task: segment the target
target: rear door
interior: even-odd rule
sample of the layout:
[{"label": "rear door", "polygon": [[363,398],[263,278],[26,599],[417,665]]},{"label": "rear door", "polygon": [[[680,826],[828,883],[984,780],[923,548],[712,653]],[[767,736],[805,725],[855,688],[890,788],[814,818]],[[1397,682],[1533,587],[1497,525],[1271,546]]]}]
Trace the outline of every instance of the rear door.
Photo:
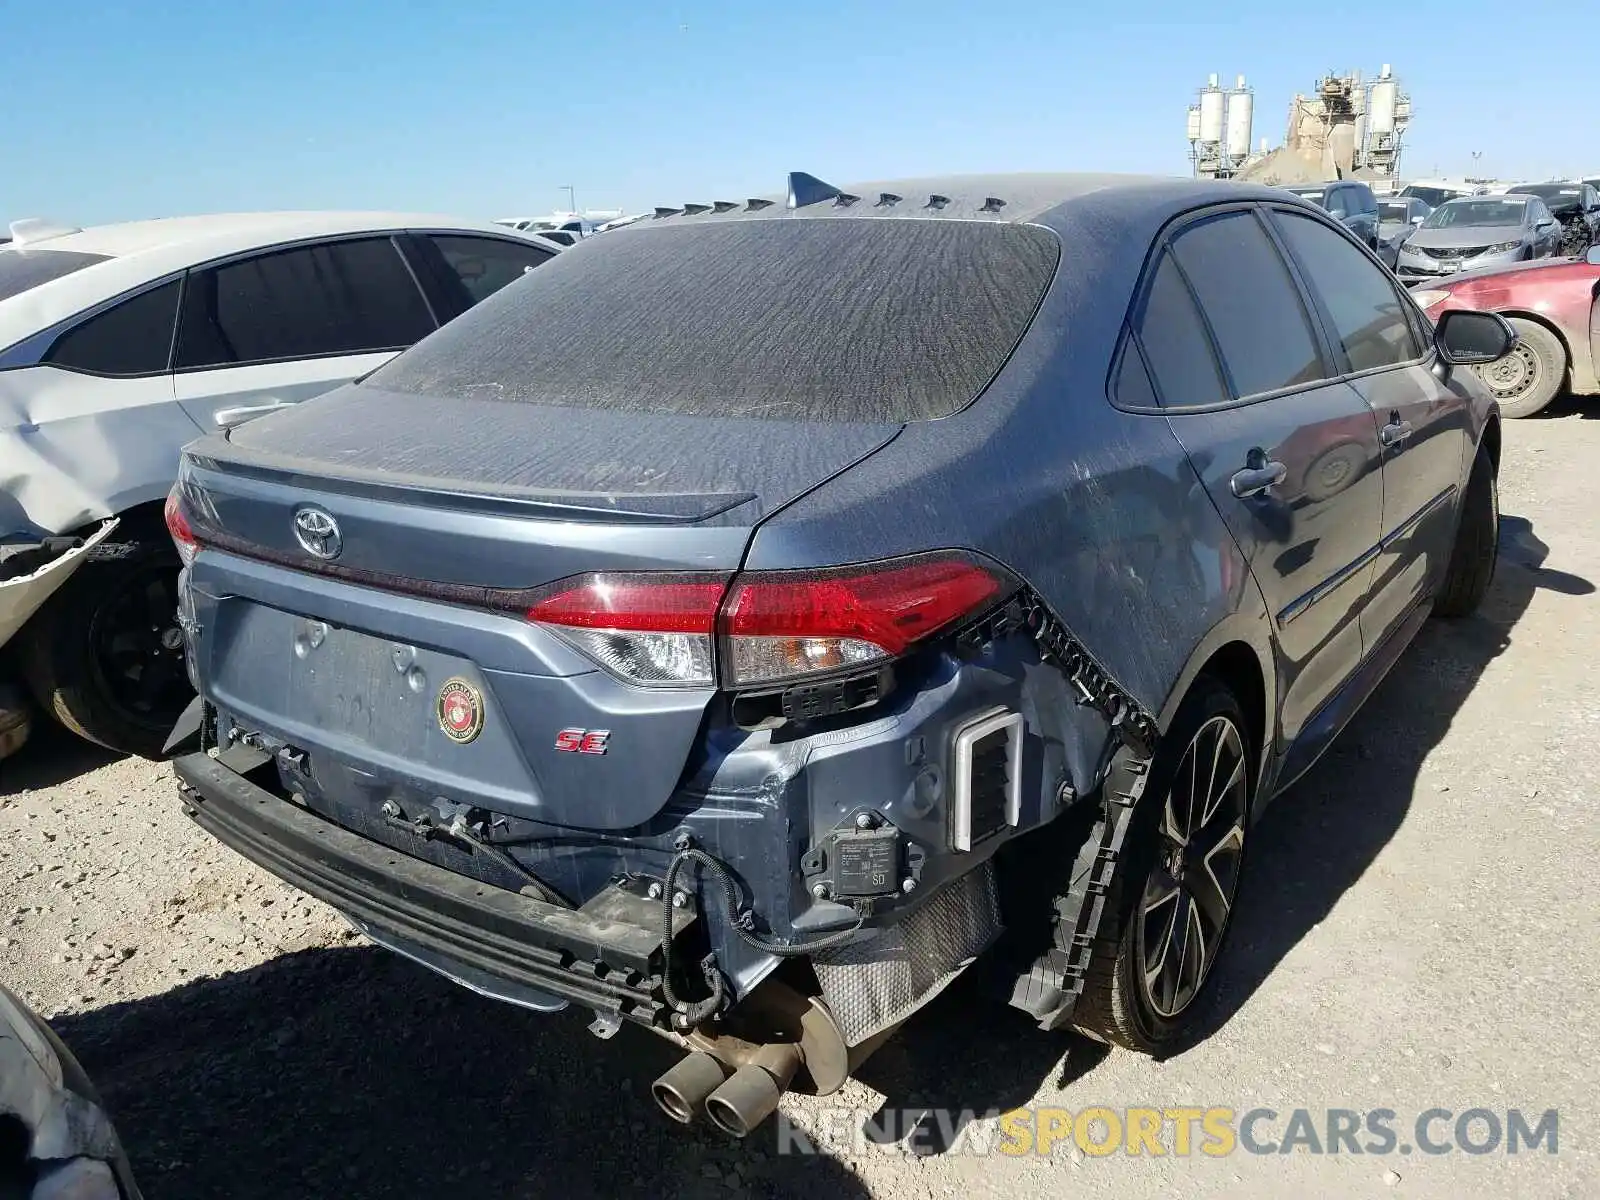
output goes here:
[{"label": "rear door", "polygon": [[438,327],[435,315],[393,239],[384,236],[327,240],[268,251],[188,273],[174,358],[176,398],[197,424],[210,431],[313,397],[369,372]]},{"label": "rear door", "polygon": [[1377,415],[1384,462],[1383,535],[1371,600],[1361,619],[1369,649],[1386,637],[1441,580],[1452,548],[1456,494],[1472,444],[1467,394],[1444,382],[1431,371],[1432,353],[1421,318],[1399,287],[1335,230],[1286,208],[1274,211],[1273,220],[1308,284],[1328,330],[1336,365]]},{"label": "rear door", "polygon": [[1283,738],[1290,741],[1355,668],[1363,654],[1358,618],[1369,584],[1383,506],[1377,423],[1359,392],[1336,377],[1322,333],[1264,222],[1251,209],[1242,207],[1195,219],[1177,230],[1154,270],[1134,330],[1166,416],[1250,565],[1275,621],[1278,644]]}]

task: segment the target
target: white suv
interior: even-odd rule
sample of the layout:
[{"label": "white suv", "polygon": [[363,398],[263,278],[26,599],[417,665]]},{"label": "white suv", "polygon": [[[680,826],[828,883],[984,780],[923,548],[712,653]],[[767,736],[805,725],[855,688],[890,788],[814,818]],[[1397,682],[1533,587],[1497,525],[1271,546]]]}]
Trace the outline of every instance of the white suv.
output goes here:
[{"label": "white suv", "polygon": [[20,680],[64,726],[114,749],[155,757],[189,694],[174,613],[176,561],[160,515],[182,446],[198,436],[313,397],[369,371],[560,250],[553,242],[496,225],[401,214],[269,213],[179,218],[75,229],[35,220],[16,222],[0,252],[0,660],[0,745],[1,758],[27,736]]}]

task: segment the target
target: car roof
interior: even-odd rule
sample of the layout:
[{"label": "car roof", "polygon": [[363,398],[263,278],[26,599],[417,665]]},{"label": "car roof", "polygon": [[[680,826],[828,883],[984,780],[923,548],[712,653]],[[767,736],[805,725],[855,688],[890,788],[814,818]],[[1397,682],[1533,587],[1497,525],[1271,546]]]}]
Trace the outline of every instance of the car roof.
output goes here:
[{"label": "car roof", "polygon": [[694,203],[658,207],[653,214],[616,232],[642,231],[653,227],[749,220],[809,218],[977,220],[1002,223],[1036,222],[1051,225],[1068,213],[1110,208],[1131,219],[1165,218],[1191,208],[1233,200],[1289,200],[1293,193],[1253,184],[1192,178],[1108,173],[1037,173],[946,175],[864,181],[835,186],[796,172],[787,190],[742,199],[707,197]]},{"label": "car roof", "polygon": [[196,215],[100,225],[57,236],[35,244],[56,249],[118,257],[167,251],[186,252],[191,250],[210,258],[300,239],[393,229],[442,227],[505,234],[506,228],[487,221],[475,221],[430,214],[398,212],[285,211]]},{"label": "car roof", "polygon": [[0,349],[87,308],[143,284],[216,259],[303,240],[410,229],[486,234],[536,244],[555,252],[564,249],[560,243],[486,221],[412,212],[281,211],[198,215],[108,224],[58,233],[6,249],[8,253],[44,254],[62,252],[100,256],[106,259],[0,302]]}]

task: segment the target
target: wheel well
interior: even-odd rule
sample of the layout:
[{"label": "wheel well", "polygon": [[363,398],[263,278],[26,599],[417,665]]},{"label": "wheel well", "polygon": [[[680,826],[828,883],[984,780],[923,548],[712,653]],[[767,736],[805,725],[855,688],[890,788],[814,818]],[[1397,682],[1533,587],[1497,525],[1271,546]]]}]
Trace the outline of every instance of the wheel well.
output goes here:
[{"label": "wheel well", "polygon": [[1501,432],[1499,420],[1491,417],[1485,426],[1480,444],[1488,454],[1493,468],[1497,473],[1500,465],[1501,447]]},{"label": "wheel well", "polygon": [[1522,310],[1499,310],[1502,316],[1519,319],[1539,326],[1551,333],[1562,346],[1566,359],[1565,372],[1570,373],[1573,356],[1572,348],[1561,329],[1538,314]]},{"label": "wheel well", "polygon": [[1221,646],[1207,661],[1198,675],[1208,675],[1222,682],[1236,697],[1249,724],[1253,754],[1259,754],[1270,725],[1270,716],[1266,711],[1266,691],[1260,663],[1254,650],[1245,642],[1235,641]]},{"label": "wheel well", "polygon": [[165,523],[163,499],[135,505],[118,514],[121,523],[112,536],[113,541],[144,541],[164,539],[168,536]]}]

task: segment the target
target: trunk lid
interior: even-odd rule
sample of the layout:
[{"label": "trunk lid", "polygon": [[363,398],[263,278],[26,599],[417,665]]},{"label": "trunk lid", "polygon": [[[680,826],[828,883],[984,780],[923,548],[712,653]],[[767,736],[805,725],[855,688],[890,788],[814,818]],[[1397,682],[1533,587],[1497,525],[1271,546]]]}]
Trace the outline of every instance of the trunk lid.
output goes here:
[{"label": "trunk lid", "polygon": [[[827,424],[557,410],[476,400],[448,402],[351,387],[188,447],[179,485],[204,547],[186,577],[185,606],[202,693],[233,720],[305,750],[319,784],[350,801],[442,797],[569,827],[612,830],[639,827],[660,812],[682,775],[714,691],[709,688],[644,688],[624,683],[491,592],[527,589],[589,571],[736,571],[761,517],[863,458],[895,436],[898,425]],[[310,508],[338,526],[338,546],[328,559],[314,556],[296,534],[297,516]],[[481,726],[465,740],[447,729],[447,707],[463,684],[481,707]],[[573,729],[608,733],[604,753],[573,753],[557,735]]]}]

